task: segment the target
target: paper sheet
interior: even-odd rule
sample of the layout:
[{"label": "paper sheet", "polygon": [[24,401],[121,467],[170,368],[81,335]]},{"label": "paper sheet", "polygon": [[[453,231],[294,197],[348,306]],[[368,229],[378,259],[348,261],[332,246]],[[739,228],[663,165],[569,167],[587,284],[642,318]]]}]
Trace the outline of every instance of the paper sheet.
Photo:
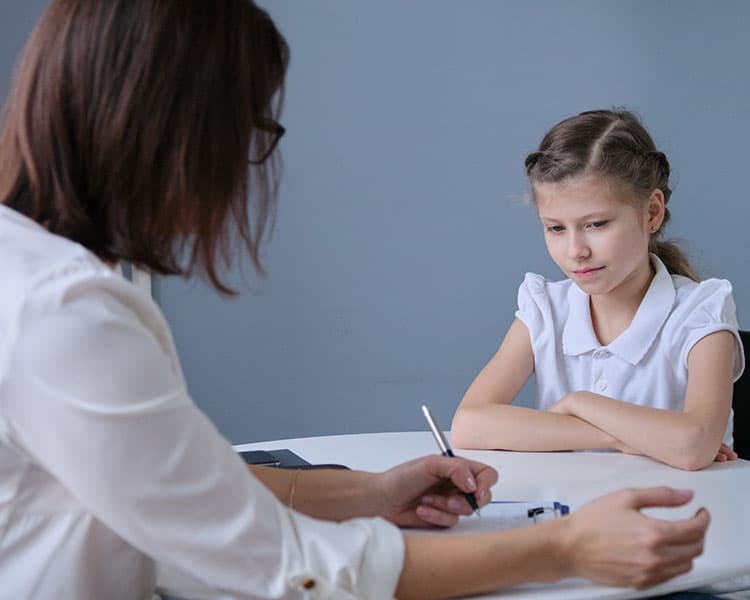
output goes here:
[{"label": "paper sheet", "polygon": [[[471,516],[461,517],[458,524],[454,527],[443,531],[455,534],[476,533],[509,529],[533,525],[536,522],[542,522],[557,518],[553,509],[554,501],[523,501],[521,502],[493,502],[480,509],[481,517],[475,514]],[[530,509],[537,509],[541,507],[545,508],[544,512],[535,515],[536,519],[528,516]]]}]

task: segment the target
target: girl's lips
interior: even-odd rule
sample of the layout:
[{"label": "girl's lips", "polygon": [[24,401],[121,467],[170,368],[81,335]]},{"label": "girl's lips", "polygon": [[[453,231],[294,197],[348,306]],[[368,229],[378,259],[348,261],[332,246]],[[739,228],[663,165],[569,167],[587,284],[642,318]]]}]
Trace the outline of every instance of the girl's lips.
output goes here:
[{"label": "girl's lips", "polygon": [[583,278],[591,276],[605,268],[603,267],[595,267],[597,268],[584,269],[573,271],[573,274],[578,277],[583,277]]}]

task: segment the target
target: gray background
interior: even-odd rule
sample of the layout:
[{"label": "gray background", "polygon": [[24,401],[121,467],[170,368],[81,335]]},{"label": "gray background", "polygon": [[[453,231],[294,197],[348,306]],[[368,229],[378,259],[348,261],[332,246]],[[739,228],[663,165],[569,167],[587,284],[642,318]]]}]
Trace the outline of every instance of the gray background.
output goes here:
[{"label": "gray background", "polygon": [[[746,237],[750,219],[747,190],[750,130],[749,107],[750,1],[647,1],[333,0],[262,0],[289,41],[292,54],[283,124],[289,129],[281,144],[285,167],[277,229],[266,253],[269,276],[261,280],[238,269],[232,278],[245,292],[239,299],[220,298],[203,281],[156,280],[154,293],[171,323],[193,398],[233,442],[334,433],[424,429],[418,406],[428,402],[446,428],[465,389],[496,348],[513,317],[517,287],[527,270],[560,277],[547,255],[533,209],[522,202],[527,190],[521,162],[554,122],[582,110],[618,105],[636,110],[674,167],[671,235],[681,240],[704,277],[727,277],[734,286],[740,324],[750,328],[750,279]],[[12,67],[27,34],[46,1],[2,0],[0,7],[0,94],[5,96]],[[528,385],[520,400],[528,403],[533,393]]]}]

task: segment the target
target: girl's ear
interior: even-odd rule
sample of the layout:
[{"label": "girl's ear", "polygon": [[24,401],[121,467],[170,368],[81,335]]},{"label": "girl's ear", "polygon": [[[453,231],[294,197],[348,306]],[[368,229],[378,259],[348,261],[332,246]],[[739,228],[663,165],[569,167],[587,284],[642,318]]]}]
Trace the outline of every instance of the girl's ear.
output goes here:
[{"label": "girl's ear", "polygon": [[665,200],[662,190],[657,188],[653,190],[648,200],[647,209],[647,225],[648,229],[651,234],[658,232],[662,225],[664,220],[665,210]]}]

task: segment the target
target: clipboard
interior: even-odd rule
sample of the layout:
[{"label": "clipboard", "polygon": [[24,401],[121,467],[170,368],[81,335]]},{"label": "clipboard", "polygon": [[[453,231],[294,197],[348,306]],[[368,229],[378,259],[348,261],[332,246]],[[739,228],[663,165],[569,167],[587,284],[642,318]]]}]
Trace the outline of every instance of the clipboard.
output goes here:
[{"label": "clipboard", "polygon": [[525,527],[563,517],[570,513],[570,506],[557,500],[523,501],[493,501],[481,508],[481,517],[474,515],[461,517],[457,525],[443,532],[452,534],[479,533]]},{"label": "clipboard", "polygon": [[[529,526],[539,523],[556,519],[569,514],[570,510],[569,506],[559,501],[550,500],[548,501],[493,501],[483,507],[481,519],[473,519],[473,522],[483,521],[482,526],[483,531],[488,528],[497,529],[508,529]],[[464,519],[468,523],[471,519]]]}]

